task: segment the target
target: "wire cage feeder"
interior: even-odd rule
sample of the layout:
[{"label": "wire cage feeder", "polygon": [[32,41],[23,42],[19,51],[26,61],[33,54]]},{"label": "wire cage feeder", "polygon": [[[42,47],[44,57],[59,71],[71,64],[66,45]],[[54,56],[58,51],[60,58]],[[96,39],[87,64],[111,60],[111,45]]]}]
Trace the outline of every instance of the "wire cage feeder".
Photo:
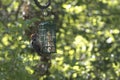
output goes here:
[{"label": "wire cage feeder", "polygon": [[42,52],[41,50],[42,54],[51,53],[55,53],[56,51],[56,34],[55,27],[54,23],[50,22],[41,22],[39,25],[38,33],[40,42],[41,42],[42,46]]}]

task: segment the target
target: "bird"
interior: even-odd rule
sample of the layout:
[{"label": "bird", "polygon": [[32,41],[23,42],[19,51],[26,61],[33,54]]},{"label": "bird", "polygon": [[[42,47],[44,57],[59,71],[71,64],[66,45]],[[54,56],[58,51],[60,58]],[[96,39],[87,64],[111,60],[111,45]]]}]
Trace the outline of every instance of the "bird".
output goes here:
[{"label": "bird", "polygon": [[40,40],[38,39],[40,39],[38,34],[36,33],[35,33],[31,35],[31,40],[30,44],[31,44],[33,49],[37,52],[37,54],[41,56],[42,48],[42,44]]}]

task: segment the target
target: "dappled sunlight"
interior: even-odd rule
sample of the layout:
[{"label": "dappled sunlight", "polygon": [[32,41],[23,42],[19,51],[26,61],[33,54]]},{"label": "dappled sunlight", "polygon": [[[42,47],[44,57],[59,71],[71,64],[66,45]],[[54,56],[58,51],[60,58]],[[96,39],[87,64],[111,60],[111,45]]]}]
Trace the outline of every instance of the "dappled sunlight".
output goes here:
[{"label": "dappled sunlight", "polygon": [[[120,43],[120,6],[120,0],[56,0],[52,1],[50,6],[44,10],[39,9],[35,4],[33,0],[23,0],[28,1],[29,5],[21,0],[1,0],[0,3],[0,60],[0,79],[3,80],[119,80],[120,76],[120,47],[119,43]],[[49,55],[50,60],[43,62],[41,61],[42,59],[33,49],[30,43],[31,38],[31,34],[36,33],[39,25],[42,21],[47,21],[47,20],[55,22],[56,28],[56,52],[50,56]],[[39,73],[45,71],[42,69],[47,69],[46,66],[49,68],[46,74],[40,75]],[[43,12],[48,14],[43,16]],[[44,3],[44,1],[38,0],[40,2]],[[49,0],[45,0],[45,4],[46,2]],[[53,27],[47,25],[51,28]],[[23,5],[25,8],[24,10]],[[48,64],[45,63],[50,63]]]},{"label": "dappled sunlight", "polygon": [[70,14],[75,13],[77,14],[83,11],[86,7],[85,5],[83,6],[73,6],[70,4],[66,5],[65,3],[63,6],[66,10],[66,11],[72,13]]},{"label": "dappled sunlight", "polygon": [[3,45],[8,46],[10,44],[9,40],[11,37],[10,36],[6,34],[2,39],[2,44],[5,44]]}]

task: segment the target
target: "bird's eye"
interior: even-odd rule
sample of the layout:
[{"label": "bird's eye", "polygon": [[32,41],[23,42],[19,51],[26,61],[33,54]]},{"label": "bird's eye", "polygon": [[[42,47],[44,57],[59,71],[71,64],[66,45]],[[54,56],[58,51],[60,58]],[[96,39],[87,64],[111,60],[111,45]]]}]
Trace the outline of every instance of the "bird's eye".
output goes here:
[{"label": "bird's eye", "polygon": [[36,41],[35,37],[33,40],[34,41]]}]

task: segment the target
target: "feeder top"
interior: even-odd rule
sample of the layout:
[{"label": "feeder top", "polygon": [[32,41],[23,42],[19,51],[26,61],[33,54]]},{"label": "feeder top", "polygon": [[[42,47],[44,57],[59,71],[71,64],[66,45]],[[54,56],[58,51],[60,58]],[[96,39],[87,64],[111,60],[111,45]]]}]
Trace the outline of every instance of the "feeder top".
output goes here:
[{"label": "feeder top", "polygon": [[38,1],[39,0],[34,0],[35,4],[41,9],[45,9],[48,8],[51,3],[51,0],[48,0],[48,3],[44,6],[40,5]]}]

